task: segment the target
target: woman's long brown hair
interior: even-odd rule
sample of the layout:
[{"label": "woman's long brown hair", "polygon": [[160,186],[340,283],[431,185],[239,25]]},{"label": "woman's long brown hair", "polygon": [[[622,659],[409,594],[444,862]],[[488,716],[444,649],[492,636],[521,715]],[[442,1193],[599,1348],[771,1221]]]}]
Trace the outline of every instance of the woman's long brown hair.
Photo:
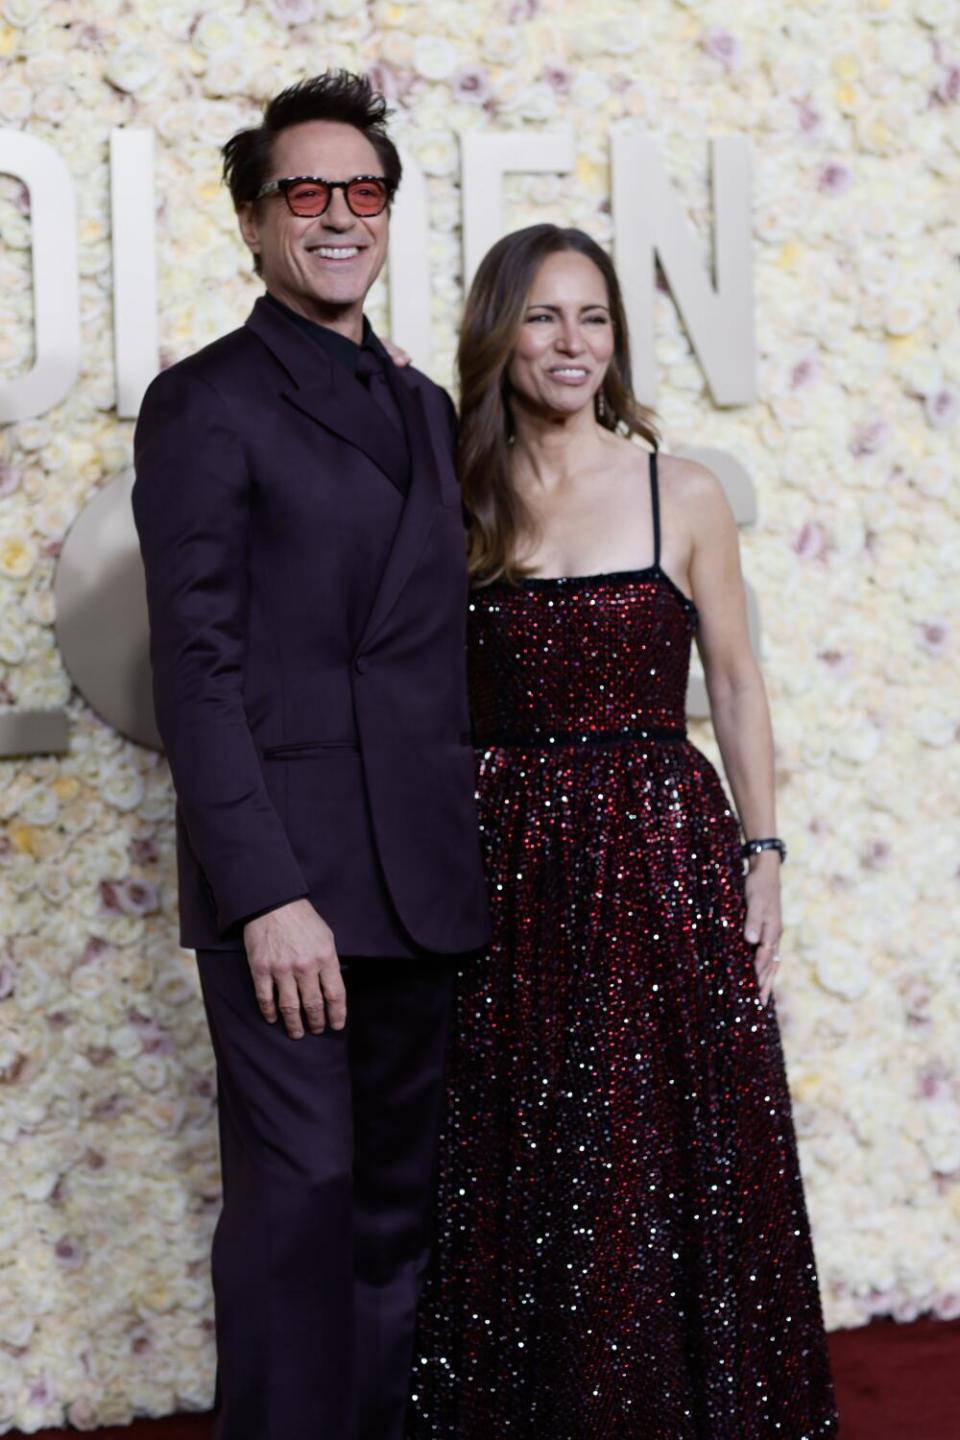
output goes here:
[{"label": "woman's long brown hair", "polygon": [[632,391],[629,340],[622,294],[613,264],[601,247],[582,230],[541,223],[509,234],[494,245],[482,261],[467,297],[458,350],[461,405],[458,462],[463,498],[468,518],[468,557],[471,579],[479,585],[503,578],[513,583],[527,572],[516,556],[520,541],[531,539],[532,521],[513,485],[510,470],[511,417],[507,369],[518,338],[531,288],[538,268],[549,255],[572,250],[590,259],[604,276],[614,334],[614,351],[599,393],[603,400],[597,423],[626,435],[638,434],[656,448],[659,437],[653,412],[636,400]]}]

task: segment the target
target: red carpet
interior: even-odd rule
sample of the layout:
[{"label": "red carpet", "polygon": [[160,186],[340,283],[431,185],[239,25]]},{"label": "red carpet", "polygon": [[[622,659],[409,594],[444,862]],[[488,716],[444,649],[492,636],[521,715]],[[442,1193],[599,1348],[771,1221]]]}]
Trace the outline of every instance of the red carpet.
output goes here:
[{"label": "red carpet", "polygon": [[901,1326],[884,1320],[859,1330],[835,1332],[829,1338],[841,1416],[840,1440],[960,1440],[960,1321],[944,1322],[921,1320]]},{"label": "red carpet", "polygon": [[[829,1340],[842,1416],[840,1440],[960,1440],[960,1323],[922,1320],[903,1326],[884,1321],[859,1330],[835,1332]],[[113,1427],[93,1432],[97,1440],[208,1440],[210,1429],[209,1417],[194,1415],[155,1421],[140,1421],[130,1427]],[[68,1431],[39,1431],[33,1440],[56,1440]]]}]

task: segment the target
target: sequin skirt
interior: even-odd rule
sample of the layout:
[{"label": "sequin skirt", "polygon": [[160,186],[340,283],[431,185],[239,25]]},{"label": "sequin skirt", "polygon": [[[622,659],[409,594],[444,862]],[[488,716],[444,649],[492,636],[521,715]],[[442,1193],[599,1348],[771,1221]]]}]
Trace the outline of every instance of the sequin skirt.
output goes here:
[{"label": "sequin skirt", "polygon": [[833,1436],[836,1421],[814,1263],[774,1007],[761,1008],[750,954],[742,937],[744,906],[738,829],[714,769],[690,744],[650,740],[611,745],[489,749],[479,763],[479,797],[494,921],[493,947],[460,975],[457,1027],[441,1156],[436,1248],[421,1308],[408,1432],[409,1440],[788,1440]]}]

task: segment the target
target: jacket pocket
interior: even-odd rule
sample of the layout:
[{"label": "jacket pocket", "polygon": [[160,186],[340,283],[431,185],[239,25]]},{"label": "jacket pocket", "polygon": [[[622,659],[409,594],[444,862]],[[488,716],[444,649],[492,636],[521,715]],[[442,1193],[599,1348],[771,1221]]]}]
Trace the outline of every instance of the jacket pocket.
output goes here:
[{"label": "jacket pocket", "polygon": [[356,742],[348,740],[326,740],[293,742],[265,747],[262,753],[264,760],[279,760],[304,758],[326,753],[356,753],[358,749]]}]

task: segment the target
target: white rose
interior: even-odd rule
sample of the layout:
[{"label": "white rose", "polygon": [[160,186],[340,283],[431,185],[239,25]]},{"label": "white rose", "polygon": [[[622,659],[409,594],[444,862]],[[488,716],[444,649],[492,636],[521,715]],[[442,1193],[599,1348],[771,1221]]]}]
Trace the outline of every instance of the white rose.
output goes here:
[{"label": "white rose", "polygon": [[34,85],[41,86],[66,81],[69,75],[69,67],[65,51],[57,50],[49,50],[30,56],[26,61],[24,67],[25,73]]},{"label": "white rose", "polygon": [[899,337],[911,334],[922,324],[925,318],[924,306],[915,298],[903,295],[895,295],[888,303],[885,314],[885,328],[889,334]]},{"label": "white rose", "polygon": [[913,0],[912,10],[915,16],[923,23],[933,28],[940,28],[953,21],[956,15],[955,0]]},{"label": "white rose", "polygon": [[195,128],[193,112],[189,104],[185,102],[177,102],[156,113],[155,127],[159,135],[173,148],[183,148],[193,137]]},{"label": "white rose", "polygon": [[242,93],[249,83],[249,69],[246,59],[240,51],[232,50],[213,57],[203,78],[203,87],[206,94],[214,96],[227,96]]},{"label": "white rose", "polygon": [[933,1170],[939,1175],[951,1175],[960,1170],[960,1122],[951,1101],[929,1102],[922,1112],[922,1125],[920,1142]]},{"label": "white rose", "polygon": [[815,961],[815,970],[818,981],[825,989],[848,1000],[858,999],[867,991],[870,981],[870,968],[866,955],[861,948],[835,941],[824,942]]},{"label": "white rose", "polygon": [[143,934],[144,924],[141,918],[133,916],[115,916],[111,915],[98,920],[98,929],[106,940],[119,947],[126,947],[136,944]]},{"label": "white rose", "polygon": [[388,30],[384,34],[380,44],[380,58],[394,70],[409,70],[413,65],[414,46],[412,40],[406,32],[398,30]]},{"label": "white rose", "polygon": [[46,826],[53,823],[57,818],[59,807],[56,795],[52,789],[39,783],[28,794],[20,807],[20,817],[30,825]]},{"label": "white rose", "polygon": [[[143,1114],[147,1122],[158,1132],[174,1134],[181,1128],[186,1114],[186,1106],[183,1100],[168,1094],[159,1095],[139,1108],[138,1113]],[[154,1088],[147,1085],[148,1090]]]},{"label": "white rose", "polygon": [[224,51],[231,49],[237,37],[237,24],[229,22],[222,14],[211,12],[202,16],[193,30],[192,40],[196,48],[209,55],[217,55]]},{"label": "white rose", "polygon": [[914,729],[916,734],[926,745],[937,749],[952,746],[960,729],[960,717],[954,712],[935,708],[932,704],[919,708],[914,717]]},{"label": "white rose", "polygon": [[636,13],[632,14],[621,11],[610,19],[597,26],[597,33],[601,43],[603,53],[610,55],[623,56],[636,53],[649,37],[649,26],[644,16]]},{"label": "white rose", "polygon": [[521,58],[525,45],[525,35],[523,29],[519,27],[492,27],[486,30],[481,43],[481,55],[488,63],[509,67]]},{"label": "white rose", "polygon": [[955,467],[942,457],[928,457],[918,463],[913,471],[917,486],[924,495],[930,498],[941,499],[949,493],[955,482]]},{"label": "white rose", "polygon": [[107,59],[104,72],[108,81],[121,91],[132,93],[145,87],[157,75],[160,65],[160,57],[157,50],[139,42],[129,41],[120,44]]},{"label": "white rose", "polygon": [[23,579],[31,573],[38,559],[38,551],[35,543],[31,537],[15,533],[0,537],[0,573],[11,579]]},{"label": "white rose", "polygon": [[35,1318],[16,1314],[13,1306],[5,1295],[4,1297],[5,1304],[0,1312],[0,1341],[17,1349],[22,1349],[28,1346],[36,1327]]},{"label": "white rose", "polygon": [[26,651],[26,640],[21,628],[22,623],[18,617],[0,619],[0,661],[9,665],[19,664],[24,658]]},{"label": "white rose", "polygon": [[[12,124],[18,124],[30,118],[33,101],[32,90],[14,77],[0,85],[0,118]],[[7,229],[5,224],[4,231],[6,236]]]},{"label": "white rose", "polygon": [[894,87],[894,76],[916,77],[932,67],[933,59],[929,36],[899,25],[885,32],[880,45],[881,66],[891,83],[891,91]]},{"label": "white rose", "polygon": [[95,1398],[91,1396],[81,1396],[72,1400],[67,1409],[66,1416],[72,1428],[81,1431],[92,1431],[98,1428],[101,1422],[101,1413]]},{"label": "white rose", "polygon": [[315,18],[316,6],[313,0],[266,0],[266,8],[278,21],[289,26],[294,26],[307,23]]},{"label": "white rose", "polygon": [[38,118],[57,124],[63,123],[73,107],[75,98],[70,88],[61,82],[47,85],[38,90],[33,100],[33,114]]},{"label": "white rose", "polygon": [[541,83],[527,85],[517,112],[528,120],[547,122],[557,114],[557,102],[555,93],[548,85]]},{"label": "white rose", "polygon": [[416,156],[425,173],[434,176],[448,176],[454,174],[459,164],[459,154],[456,138],[452,131],[429,131],[418,135],[415,145]]},{"label": "white rose", "polygon": [[447,39],[434,35],[421,35],[415,40],[413,55],[414,66],[418,73],[427,79],[437,81],[447,79],[459,66],[460,58],[456,47]]},{"label": "white rose", "polygon": [[906,361],[899,372],[907,389],[913,394],[925,397],[941,389],[943,381],[942,367],[932,356],[924,355]]},{"label": "white rose", "polygon": [[143,1088],[152,1092],[158,1092],[162,1090],[167,1082],[168,1070],[166,1063],[160,1055],[145,1054],[136,1058],[132,1064],[131,1071],[134,1077]]},{"label": "white rose", "polygon": [[102,798],[109,804],[121,811],[131,811],[136,809],[143,795],[144,786],[142,776],[130,765],[121,762],[113,765],[104,766],[99,791]]},{"label": "white rose", "polygon": [[25,28],[30,25],[36,20],[45,4],[45,0],[5,0],[0,13],[9,24],[18,28]]}]

